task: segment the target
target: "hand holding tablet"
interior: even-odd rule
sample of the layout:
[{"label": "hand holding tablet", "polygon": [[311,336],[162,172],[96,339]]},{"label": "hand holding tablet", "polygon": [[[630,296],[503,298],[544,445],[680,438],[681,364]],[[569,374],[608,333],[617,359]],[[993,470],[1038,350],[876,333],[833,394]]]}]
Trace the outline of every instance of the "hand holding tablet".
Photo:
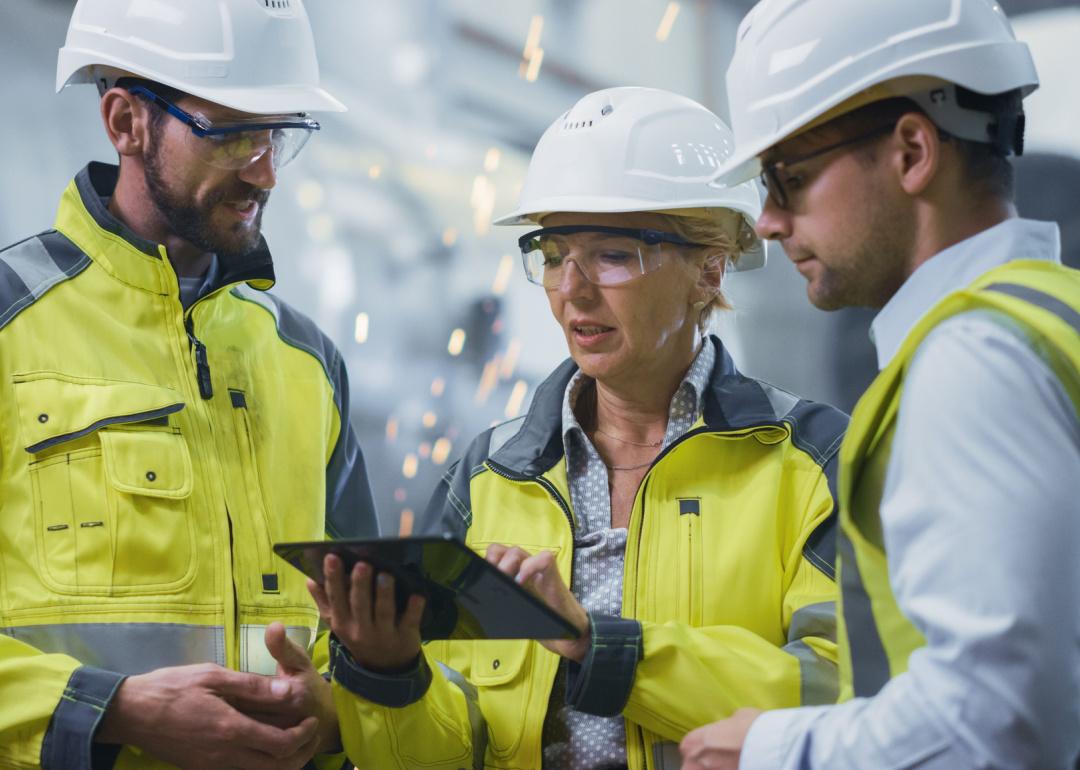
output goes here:
[{"label": "hand holding tablet", "polygon": [[[275,552],[321,585],[322,597],[331,607],[323,572],[325,555],[332,554],[339,559],[342,571],[367,596],[348,597],[350,614],[368,615],[383,628],[384,642],[391,643],[386,633],[392,594],[393,626],[406,636],[418,613],[418,632],[422,640],[439,639],[579,639],[582,630],[452,536],[287,543],[274,545]],[[370,564],[371,574],[362,568],[357,576],[352,573],[356,563]],[[384,578],[380,589],[378,573],[391,575],[392,583]],[[424,599],[423,603],[408,598],[415,593]],[[343,611],[342,597],[338,597],[338,607]]]}]

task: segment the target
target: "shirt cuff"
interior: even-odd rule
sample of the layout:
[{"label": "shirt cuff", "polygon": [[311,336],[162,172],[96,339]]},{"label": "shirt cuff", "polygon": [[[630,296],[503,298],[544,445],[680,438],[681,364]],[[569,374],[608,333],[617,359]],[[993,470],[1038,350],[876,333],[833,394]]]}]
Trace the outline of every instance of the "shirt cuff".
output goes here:
[{"label": "shirt cuff", "polygon": [[589,650],[581,664],[571,661],[567,667],[566,703],[581,712],[601,716],[615,716],[621,713],[629,698],[638,662],[642,657],[643,651],[641,623],[637,620],[590,614],[591,642]]},{"label": "shirt cuff", "polygon": [[42,743],[41,762],[43,770],[99,770],[112,767],[122,746],[94,743],[94,735],[109,704],[126,675],[84,665],[74,670],[68,681],[64,692],[51,718]]},{"label": "shirt cuff", "polygon": [[426,693],[432,681],[432,672],[423,653],[419,654],[412,668],[398,673],[379,673],[368,670],[355,661],[346,647],[332,635],[329,641],[330,651],[330,670],[333,680],[352,693],[378,705],[397,708],[405,707],[420,700]]},{"label": "shirt cuff", "polygon": [[810,770],[809,757],[804,756],[803,745],[812,725],[834,706],[823,706],[767,711],[754,720],[746,736],[741,753],[738,770]]}]

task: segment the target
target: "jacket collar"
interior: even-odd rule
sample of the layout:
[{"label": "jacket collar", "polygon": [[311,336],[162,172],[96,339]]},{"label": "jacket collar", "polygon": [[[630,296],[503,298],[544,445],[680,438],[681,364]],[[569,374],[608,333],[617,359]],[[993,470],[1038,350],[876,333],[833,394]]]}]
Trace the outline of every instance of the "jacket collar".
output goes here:
[{"label": "jacket collar", "polygon": [[[561,409],[566,386],[579,368],[572,359],[567,359],[538,386],[529,409],[516,433],[493,453],[489,459],[511,472],[529,477],[535,477],[551,469],[563,456]],[[781,417],[797,402],[796,398],[739,373],[730,355],[718,337],[710,335],[706,343],[715,345],[716,359],[705,394],[703,420],[707,429],[728,431],[766,425],[778,425]]]},{"label": "jacket collar", "polygon": [[[128,284],[158,294],[169,294],[171,284],[161,266],[162,261],[168,264],[166,247],[141,238],[111,214],[106,206],[118,181],[119,167],[91,161],[72,181],[62,196],[54,228],[66,236],[110,274]],[[254,251],[241,257],[219,258],[221,268],[215,288],[247,281],[254,288],[262,290],[270,288],[275,280],[271,255],[264,239],[260,239],[260,244]]]}]

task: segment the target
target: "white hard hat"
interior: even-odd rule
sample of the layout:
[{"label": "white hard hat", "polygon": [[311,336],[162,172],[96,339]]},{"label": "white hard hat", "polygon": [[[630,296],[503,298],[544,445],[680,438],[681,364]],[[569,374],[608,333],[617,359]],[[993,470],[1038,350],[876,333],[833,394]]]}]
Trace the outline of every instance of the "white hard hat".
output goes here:
[{"label": "white hard hat", "polygon": [[720,190],[707,184],[734,148],[731,131],[716,115],[689,98],[657,89],[633,87],[604,89],[585,96],[548,128],[534,150],[516,211],[497,220],[495,225],[517,225],[538,222],[541,216],[556,212],[614,213],[626,212],[660,212],[674,214],[690,209],[730,209],[743,217],[742,240],[749,245],[731,269],[744,271],[765,265],[765,249],[752,229],[761,211],[760,194],[752,183]]},{"label": "white hard hat", "polygon": [[1037,87],[1038,79],[1028,46],[1017,40],[1000,6],[990,0],[761,0],[746,16],[738,29],[735,53],[726,76],[737,149],[718,172],[717,183],[733,184],[760,174],[758,155],[861,93],[877,88],[881,97],[911,95],[941,128],[963,138],[991,142],[987,130],[995,121],[994,115],[964,107],[963,92],[957,105],[957,88],[940,87],[949,83],[976,94],[993,95],[1015,91],[1024,97]]},{"label": "white hard hat", "polygon": [[321,111],[345,112],[345,106],[319,86],[319,70],[312,31],[302,0],[79,0],[72,15],[65,46],[58,51],[57,92],[74,83],[112,83],[120,76],[131,75],[155,81],[228,108],[255,114],[282,114]]}]

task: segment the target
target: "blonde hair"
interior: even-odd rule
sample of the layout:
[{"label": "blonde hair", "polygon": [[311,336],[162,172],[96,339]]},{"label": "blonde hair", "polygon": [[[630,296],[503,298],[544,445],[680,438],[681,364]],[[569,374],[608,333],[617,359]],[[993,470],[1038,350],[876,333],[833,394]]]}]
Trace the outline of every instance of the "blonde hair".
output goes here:
[{"label": "blonde hair", "polygon": [[[688,249],[701,264],[703,275],[714,270],[719,270],[723,274],[753,243],[753,234],[741,213],[725,208],[699,208],[694,209],[659,211],[669,231],[692,243],[700,245],[696,248]],[[732,308],[721,289],[717,288],[716,293],[701,310],[699,325],[705,327],[715,313]]]}]

